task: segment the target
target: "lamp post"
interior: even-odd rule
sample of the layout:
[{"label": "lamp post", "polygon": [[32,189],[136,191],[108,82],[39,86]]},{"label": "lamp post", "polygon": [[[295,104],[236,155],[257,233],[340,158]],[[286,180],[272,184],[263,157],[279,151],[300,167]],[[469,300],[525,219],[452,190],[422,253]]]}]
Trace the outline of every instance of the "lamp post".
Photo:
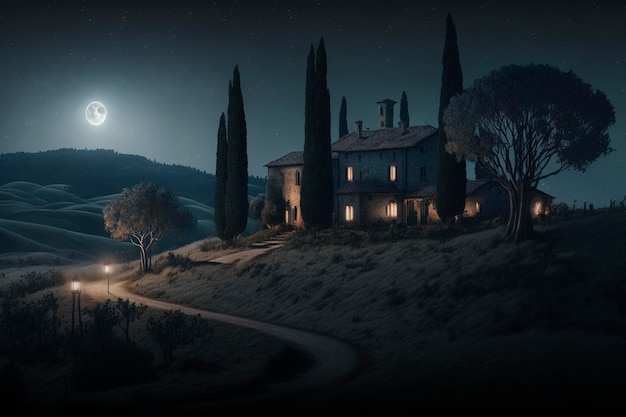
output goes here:
[{"label": "lamp post", "polygon": [[79,328],[82,334],[82,322],[80,304],[80,294],[81,292],[79,275],[75,275],[71,282],[72,302],[72,336],[74,333],[74,327],[75,319],[74,321],[76,307],[77,305],[79,325]]},{"label": "lamp post", "polygon": [[108,260],[106,260],[104,264],[104,270],[105,274],[107,277],[107,293],[111,294],[110,293],[110,261]]}]

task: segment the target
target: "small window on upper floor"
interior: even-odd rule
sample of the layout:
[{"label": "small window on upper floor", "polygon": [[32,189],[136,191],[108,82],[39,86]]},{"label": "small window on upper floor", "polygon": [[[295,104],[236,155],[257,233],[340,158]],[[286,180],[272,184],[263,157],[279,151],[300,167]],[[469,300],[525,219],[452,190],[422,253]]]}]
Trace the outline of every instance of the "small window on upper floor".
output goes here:
[{"label": "small window on upper floor", "polygon": [[397,167],[396,165],[393,165],[389,166],[389,180],[392,181],[396,181],[397,179]]},{"label": "small window on upper floor", "polygon": [[420,179],[423,181],[427,180],[426,179],[426,168],[427,167],[424,166],[420,167]]},{"label": "small window on upper floor", "polygon": [[352,166],[347,166],[346,169],[346,181],[353,181],[354,177],[354,170]]},{"label": "small window on upper floor", "polygon": [[300,171],[296,171],[295,180],[296,185],[301,185],[301,175]]}]

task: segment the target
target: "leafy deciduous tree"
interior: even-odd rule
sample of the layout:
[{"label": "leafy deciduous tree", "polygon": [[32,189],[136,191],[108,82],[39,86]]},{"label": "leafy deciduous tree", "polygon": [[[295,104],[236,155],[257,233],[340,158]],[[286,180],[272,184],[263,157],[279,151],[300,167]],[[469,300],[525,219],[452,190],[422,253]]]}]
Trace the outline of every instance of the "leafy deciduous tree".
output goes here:
[{"label": "leafy deciduous tree", "polygon": [[159,346],[162,351],[164,363],[169,365],[174,359],[174,353],[175,349],[192,344],[196,338],[205,336],[208,331],[208,325],[206,321],[199,316],[191,316],[185,315],[181,310],[171,310],[164,312],[159,318],[149,317],[146,328],[153,339]]},{"label": "leafy deciduous tree", "polygon": [[130,343],[130,325],[136,320],[140,318],[144,314],[148,307],[146,305],[140,304],[138,305],[134,302],[131,303],[129,299],[118,298],[116,305],[117,310],[119,314],[120,319],[119,324],[124,334],[125,340],[128,343]]},{"label": "leafy deciduous tree", "polygon": [[510,241],[519,242],[533,237],[534,232],[530,212],[530,200],[540,181],[567,169],[583,171],[595,160],[612,152],[607,129],[615,123],[614,108],[604,93],[593,89],[572,72],[565,72],[547,65],[530,64],[526,66],[514,65],[505,66],[474,82],[473,86],[461,95],[452,99],[445,113],[445,123],[449,152],[467,157],[506,189],[509,195],[510,211],[505,238]]},{"label": "leafy deciduous tree", "polygon": [[274,176],[269,176],[267,180],[265,198],[262,217],[265,224],[270,226],[282,223],[283,219],[283,215],[285,208],[285,203],[282,190],[282,183],[278,177]]},{"label": "leafy deciduous tree", "polygon": [[250,201],[250,212],[252,217],[257,223],[257,230],[260,230],[263,220],[264,198],[257,196]]},{"label": "leafy deciduous tree", "polygon": [[193,226],[194,222],[191,212],[184,207],[180,206],[178,198],[171,192],[152,183],[140,183],[130,188],[126,188],[119,195],[103,208],[103,214],[105,230],[109,232],[112,238],[116,240],[128,240],[140,250],[140,269],[142,273],[150,273],[151,263],[151,251],[156,243],[166,237],[178,232],[183,234]]}]

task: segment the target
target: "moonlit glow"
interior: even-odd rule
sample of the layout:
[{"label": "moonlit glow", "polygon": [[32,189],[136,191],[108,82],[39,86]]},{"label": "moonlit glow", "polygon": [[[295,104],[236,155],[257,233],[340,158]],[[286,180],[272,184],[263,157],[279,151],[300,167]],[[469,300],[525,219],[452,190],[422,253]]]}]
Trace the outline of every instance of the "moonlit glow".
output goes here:
[{"label": "moonlit glow", "polygon": [[97,126],[102,124],[106,119],[107,115],[107,111],[105,105],[98,101],[93,101],[89,103],[85,110],[85,116],[87,121],[92,125]]}]

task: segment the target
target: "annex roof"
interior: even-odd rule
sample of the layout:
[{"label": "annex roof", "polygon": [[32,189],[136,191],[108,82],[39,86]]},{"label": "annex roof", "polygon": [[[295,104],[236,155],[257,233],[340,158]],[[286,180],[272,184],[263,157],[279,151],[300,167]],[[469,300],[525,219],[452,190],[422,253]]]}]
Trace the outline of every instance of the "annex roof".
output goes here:
[{"label": "annex roof", "polygon": [[295,165],[303,165],[303,157],[304,151],[293,151],[279,158],[264,165],[266,167],[294,166]]},{"label": "annex roof", "polygon": [[[408,194],[406,198],[413,198],[436,197],[436,184],[430,184],[418,188],[417,190]],[[470,195],[477,191],[480,188],[491,181],[487,179],[482,179],[478,180],[466,180],[466,195]]]}]

